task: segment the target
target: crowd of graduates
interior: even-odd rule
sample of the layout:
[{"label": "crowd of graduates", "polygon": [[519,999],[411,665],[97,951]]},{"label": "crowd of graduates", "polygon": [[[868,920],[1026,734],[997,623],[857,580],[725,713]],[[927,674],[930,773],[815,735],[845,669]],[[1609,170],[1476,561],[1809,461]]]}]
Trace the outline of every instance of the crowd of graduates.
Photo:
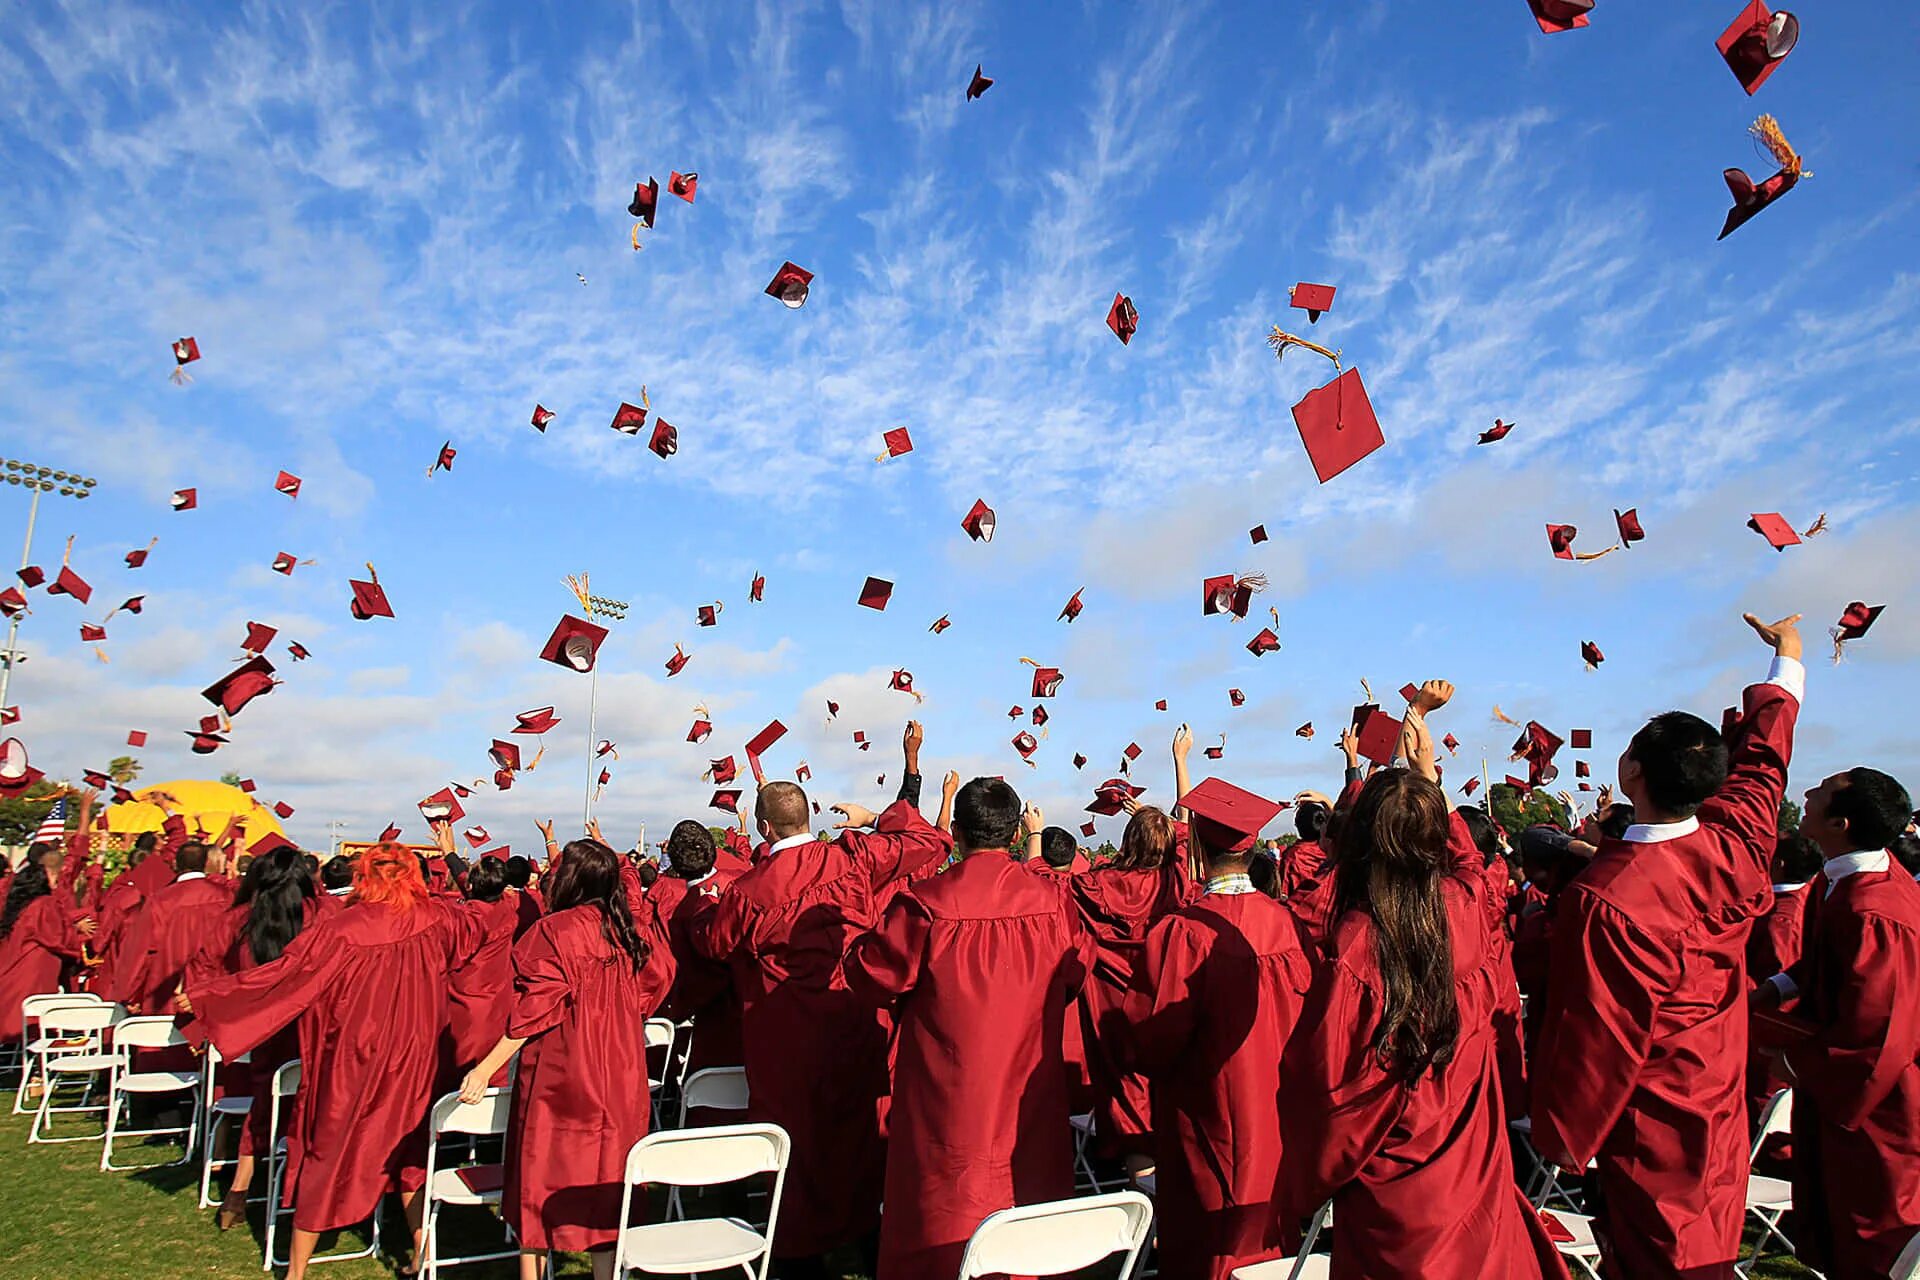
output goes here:
[{"label": "crowd of graduates", "polygon": [[[134,1013],[175,1015],[191,1047],[251,1060],[225,1087],[255,1093],[218,1226],[243,1223],[279,1064],[301,1060],[284,1184],[293,1217],[290,1277],[304,1277],[321,1234],[365,1221],[396,1191],[418,1230],[432,1101],[511,1087],[501,1209],[533,1278],[550,1250],[592,1252],[597,1276],[610,1274],[627,1152],[650,1128],[646,1018],[692,1024],[689,1067],[744,1065],[751,1119],[781,1125],[793,1143],[773,1251],[776,1276],[811,1277],[854,1252],[880,1280],[954,1276],[972,1231],[995,1210],[1073,1196],[1077,1166],[1153,1187],[1159,1275],[1216,1279],[1299,1248],[1303,1226],[1329,1201],[1334,1277],[1564,1277],[1554,1227],[1519,1190],[1515,1153],[1583,1180],[1609,1277],[1731,1277],[1740,1254],[1754,1115],[1775,1088],[1792,1087],[1793,1247],[1828,1277],[1883,1277],[1920,1227],[1920,892],[1909,866],[1913,803],[1894,779],[1861,766],[1817,782],[1795,835],[1778,830],[1805,676],[1796,622],[1746,620],[1776,658],[1727,726],[1669,711],[1636,733],[1597,809],[1572,830],[1509,831],[1441,791],[1429,723],[1454,690],[1430,680],[1410,699],[1396,764],[1363,772],[1351,733],[1342,787],[1279,804],[1215,778],[1191,782],[1185,729],[1172,742],[1177,804],[1168,812],[1133,801],[1118,854],[1097,864],[1002,779],[945,777],[936,821],[921,814],[921,726],[906,726],[901,792],[883,812],[844,802],[835,839],[811,831],[812,804],[798,783],[764,780],[737,831],[679,822],[663,849],[617,853],[595,826],[539,860],[459,859],[449,821],[435,824],[438,857],[386,842],[324,863],[283,842],[245,858],[174,816],[109,883],[92,854],[92,796],[65,845],[39,844],[0,884],[0,1044],[21,1039],[24,997],[82,985]],[[1261,837],[1289,806],[1297,842]]]}]

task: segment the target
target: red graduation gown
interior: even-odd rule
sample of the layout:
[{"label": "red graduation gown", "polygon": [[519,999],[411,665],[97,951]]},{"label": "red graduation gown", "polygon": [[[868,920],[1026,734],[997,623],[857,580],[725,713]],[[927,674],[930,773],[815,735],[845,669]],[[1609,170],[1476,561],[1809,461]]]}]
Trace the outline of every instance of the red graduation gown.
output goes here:
[{"label": "red graduation gown", "polygon": [[11,1044],[22,1040],[22,1002],[30,995],[56,993],[63,963],[80,959],[82,941],[69,914],[57,897],[49,893],[28,903],[17,916],[10,932],[0,943],[0,1044]]},{"label": "red graduation gown", "polygon": [[729,965],[741,1005],[744,1059],[750,1095],[749,1119],[781,1124],[793,1141],[776,1247],[780,1256],[816,1255],[858,1239],[876,1227],[886,1160],[881,1125],[888,1089],[888,1019],[848,991],[839,969],[850,940],[874,925],[877,898],[902,879],[947,855],[951,841],[901,800],[881,814],[873,832],[848,831],[832,844],[813,840],[768,854],[735,881],[691,931],[695,950]]},{"label": "red graduation gown", "polygon": [[1315,948],[1323,945],[1332,923],[1334,884],[1333,857],[1316,841],[1301,840],[1287,849],[1281,867],[1279,896],[1301,923]]},{"label": "red graduation gown", "polygon": [[1133,870],[1103,865],[1066,881],[1070,895],[1099,946],[1095,967],[1080,995],[1079,1007],[1086,1059],[1098,1100],[1094,1115],[1099,1149],[1110,1154],[1150,1154],[1153,1146],[1153,1121],[1147,1076],[1124,1065],[1129,1024],[1145,1011],[1137,988],[1147,932],[1164,917],[1195,899],[1199,891],[1187,872],[1184,849],[1179,849],[1158,869]]},{"label": "red graduation gown", "polygon": [[[1073,1114],[1090,1113],[1098,1103],[1088,1066],[1083,1025],[1077,999],[1069,1003],[1062,1029],[1062,1053],[1068,1081],[1069,1105]],[[1067,895],[1067,881],[1092,867],[1083,855],[1076,853],[1074,862],[1064,870],[1051,867],[1038,857],[1019,860],[1019,865],[1055,887],[1057,892]]]},{"label": "red graduation gown", "polygon": [[209,941],[219,937],[235,895],[230,884],[200,876],[173,882],[152,895],[129,924],[116,961],[111,989],[104,992],[107,998],[121,1001],[147,1015],[166,1015],[174,1012],[173,997],[187,966]]},{"label": "red graduation gown", "polygon": [[956,1275],[967,1240],[984,1217],[1003,1208],[1064,1198],[1073,1192],[1072,1144],[1060,1031],[1070,1001],[1092,960],[1093,943],[1063,895],[1003,854],[986,850],[939,875],[907,885],[894,897],[878,927],[855,941],[844,962],[845,981],[856,997],[892,1008],[898,1038],[877,1275],[889,1277]]},{"label": "red graduation gown", "polygon": [[716,906],[717,898],[741,873],[717,867],[696,886],[674,875],[662,875],[646,894],[670,946],[673,962],[673,984],[659,1014],[677,1022],[694,1021],[687,1072],[743,1064],[739,1003],[728,968],[693,950],[692,935],[694,924]]},{"label": "red graduation gown", "polygon": [[303,1078],[290,1125],[286,1201],[294,1207],[294,1226],[324,1232],[368,1219],[383,1193],[417,1181],[424,1159],[424,1130],[445,1022],[447,976],[469,957],[482,938],[479,919],[453,905],[430,897],[406,913],[382,904],[351,903],[343,910],[322,915],[273,962],[188,991],[196,1014],[188,1038],[210,1040],[230,1059],[261,1044],[296,1017]]},{"label": "red graduation gown", "polygon": [[1258,892],[1207,895],[1159,922],[1148,935],[1141,982],[1151,1008],[1133,1030],[1134,1061],[1149,1073],[1156,1126],[1156,1211],[1160,1273],[1167,1280],[1226,1280],[1235,1266],[1273,1255],[1284,1244],[1273,1200],[1282,1158],[1279,1099],[1289,1091],[1281,1076],[1282,1054],[1312,980],[1311,942],[1288,908]]},{"label": "red graduation gown", "polygon": [[147,900],[134,869],[115,877],[102,894],[96,918],[97,929],[87,943],[88,951],[100,962],[90,971],[88,983],[90,989],[101,993],[114,986],[113,971],[120,956],[120,945],[132,920]]},{"label": "red graduation gown", "polygon": [[1442,883],[1453,953],[1459,1032],[1452,1060],[1409,1086],[1387,1074],[1372,1046],[1384,1005],[1371,916],[1361,908],[1344,913],[1328,939],[1328,962],[1320,967],[1283,1057],[1281,1208],[1283,1224],[1304,1220],[1331,1194],[1335,1207],[1333,1280],[1405,1276],[1436,1280],[1566,1276],[1565,1268],[1515,1183],[1499,1088],[1492,1022],[1500,979],[1480,895],[1486,890],[1479,854],[1457,816],[1450,822],[1455,871]]},{"label": "red graduation gown", "polygon": [[1775,684],[1747,688],[1740,737],[1732,746],[1728,782],[1697,812],[1698,830],[1649,845],[1604,838],[1593,861],[1561,896],[1553,928],[1551,978],[1532,1074],[1534,1142],[1545,1155],[1563,1154],[1576,1169],[1597,1156],[1603,1203],[1595,1225],[1618,1273],[1638,1278],[1731,1276],[1741,1237],[1750,1151],[1744,1095],[1748,1024],[1745,954],[1749,933],[1772,901],[1770,867],[1799,701]]},{"label": "red graduation gown", "polygon": [[490,903],[469,900],[458,908],[478,917],[482,940],[470,959],[453,973],[448,989],[448,1037],[452,1063],[460,1074],[481,1060],[503,1036],[513,999],[512,952],[518,918],[518,905],[511,892]]},{"label": "red graduation gown", "polygon": [[[1800,961],[1809,918],[1819,901],[1819,895],[1807,884],[1783,891],[1776,887],[1773,905],[1751,933],[1747,949],[1749,987],[1759,987],[1773,975],[1789,969]],[[1750,1125],[1757,1123],[1760,1112],[1772,1094],[1792,1083],[1779,1069],[1777,1059],[1754,1048],[1750,1026],[1750,1048],[1747,1072],[1747,1108]],[[1818,889],[1824,891],[1824,881],[1817,881]]]},{"label": "red graduation gown", "polygon": [[665,944],[658,931],[641,924],[649,960],[636,972],[629,958],[606,940],[597,908],[578,906],[544,917],[512,947],[513,1001],[506,1034],[524,1040],[509,1117],[502,1213],[524,1249],[578,1251],[612,1244],[617,1234],[623,1172],[628,1150],[648,1132],[650,1101],[647,1089],[644,1023],[664,997],[669,975],[656,950]]},{"label": "red graduation gown", "polygon": [[1857,872],[1838,879],[1820,904],[1806,958],[1790,972],[1802,991],[1797,1013],[1817,1027],[1812,1038],[1787,1050],[1796,1079],[1793,1124],[1795,1166],[1794,1201],[1802,1227],[1793,1234],[1800,1257],[1836,1280],[1886,1276],[1906,1242],[1920,1231],[1920,999],[1920,887],[1895,863],[1889,870]]}]

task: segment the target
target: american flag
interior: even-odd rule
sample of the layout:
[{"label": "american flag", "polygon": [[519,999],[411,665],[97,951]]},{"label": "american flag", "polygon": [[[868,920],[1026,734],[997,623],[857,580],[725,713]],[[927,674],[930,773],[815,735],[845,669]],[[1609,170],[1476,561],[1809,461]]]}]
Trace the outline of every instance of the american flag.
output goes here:
[{"label": "american flag", "polygon": [[67,811],[65,797],[56,800],[32,838],[33,842],[57,842],[65,838]]}]

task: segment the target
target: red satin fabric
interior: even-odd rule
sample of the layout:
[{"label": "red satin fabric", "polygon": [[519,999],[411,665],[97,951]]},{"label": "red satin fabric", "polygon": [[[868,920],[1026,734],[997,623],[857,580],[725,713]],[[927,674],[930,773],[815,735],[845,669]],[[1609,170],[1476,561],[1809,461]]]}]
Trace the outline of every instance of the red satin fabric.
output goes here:
[{"label": "red satin fabric", "polygon": [[63,964],[80,958],[82,941],[61,902],[50,894],[28,903],[21,911],[7,937],[0,941],[0,1043],[16,1043],[22,1039],[21,1004],[28,995],[56,993]]},{"label": "red satin fabric", "polygon": [[517,895],[510,890],[492,903],[467,901],[458,908],[478,918],[482,940],[470,960],[454,972],[448,985],[448,1041],[451,1057],[451,1076],[455,1081],[487,1054],[504,1034],[514,996],[512,955],[519,912]]},{"label": "red satin fabric", "polygon": [[286,1202],[293,1205],[296,1228],[324,1232],[368,1219],[384,1192],[419,1183],[425,1154],[425,1127],[446,1019],[446,988],[449,975],[470,956],[483,938],[480,921],[456,905],[432,898],[405,913],[383,904],[350,903],[344,910],[322,916],[271,963],[188,990],[197,1016],[188,1037],[209,1039],[230,1059],[261,1044],[296,1017],[303,1079],[290,1127]]},{"label": "red satin fabric", "polygon": [[888,1090],[888,1019],[846,990],[839,964],[852,939],[875,924],[877,899],[902,880],[947,855],[950,836],[929,824],[911,804],[899,800],[880,815],[873,833],[849,831],[833,844],[812,841],[765,855],[721,896],[714,910],[693,926],[694,949],[729,965],[740,1002],[751,1120],[778,1123],[789,1132],[793,1144],[775,1251],[785,1256],[818,1254],[858,1239],[876,1227],[886,1159],[881,1127]]},{"label": "red satin fabric", "polygon": [[666,939],[642,922],[642,936],[650,950],[648,961],[637,974],[628,957],[605,938],[598,909],[581,905],[546,916],[512,947],[514,1001],[505,1031],[524,1040],[509,1118],[502,1212],[524,1249],[578,1251],[613,1243],[617,1233],[623,1171],[629,1148],[647,1134],[649,1118],[644,1023],[664,998],[671,968],[658,953]]},{"label": "red satin fabric", "polygon": [[856,941],[843,964],[846,983],[857,997],[891,1009],[898,1035],[878,1274],[903,1277],[956,1275],[967,1240],[983,1218],[999,1209],[1067,1197],[1073,1191],[1072,1144],[1060,1031],[1070,1001],[1092,961],[1094,944],[1063,895],[1003,854],[982,851],[935,877],[908,885],[891,901],[879,926]]},{"label": "red satin fabric", "polygon": [[1300,840],[1285,851],[1280,874],[1279,896],[1300,922],[1316,950],[1324,945],[1332,923],[1334,884],[1333,857],[1316,841]]},{"label": "red satin fabric", "polygon": [[[1755,926],[1747,945],[1748,985],[1756,989],[1773,975],[1791,968],[1800,961],[1813,913],[1817,910],[1826,882],[1818,877],[1811,883],[1786,892],[1777,892],[1767,915]],[[1762,1109],[1774,1092],[1793,1083],[1780,1069],[1776,1059],[1755,1049],[1750,1025],[1746,1091],[1749,1125],[1756,1124]]]},{"label": "red satin fabric", "polygon": [[152,895],[129,922],[114,971],[112,987],[104,992],[108,999],[121,1001],[147,1015],[167,1015],[174,1012],[173,995],[189,962],[212,939],[218,937],[234,898],[232,885],[202,877],[175,881]]},{"label": "red satin fabric", "polygon": [[1320,969],[1283,1057],[1281,1122],[1286,1164],[1281,1173],[1283,1223],[1301,1222],[1331,1195],[1336,1210],[1331,1273],[1335,1280],[1417,1275],[1424,1280],[1479,1280],[1483,1277],[1565,1277],[1565,1268],[1515,1185],[1495,1059],[1492,1021],[1500,980],[1480,896],[1486,891],[1479,853],[1457,816],[1450,825],[1455,871],[1442,883],[1453,951],[1459,1033],[1452,1060],[1409,1086],[1386,1073],[1372,1044],[1385,1005],[1371,917],[1364,909],[1349,910],[1336,922]]},{"label": "red satin fabric", "polygon": [[1279,1099],[1289,1091],[1281,1072],[1282,1054],[1312,980],[1311,941],[1288,908],[1260,893],[1209,894],[1157,923],[1147,938],[1141,985],[1151,1005],[1133,1029],[1133,1058],[1149,1075],[1157,1134],[1155,1200],[1160,1274],[1168,1280],[1226,1280],[1235,1266],[1273,1256],[1284,1243],[1273,1199],[1282,1157]]},{"label": "red satin fabric", "polygon": [[[1808,1042],[1789,1048],[1788,1060],[1796,1077],[1793,1124],[1795,1152],[1794,1202],[1803,1228],[1793,1236],[1802,1259],[1836,1280],[1886,1276],[1907,1241],[1920,1231],[1920,1000],[1920,887],[1895,863],[1890,870],[1843,876],[1820,903],[1805,961],[1791,971],[1802,993],[1797,1013],[1818,1028]],[[1825,891],[1824,877],[1812,882],[1815,895]]]},{"label": "red satin fabric", "polygon": [[[659,1014],[679,1022],[694,1020],[687,1074],[711,1067],[738,1066],[744,1063],[739,1004],[728,968],[695,951],[691,937],[697,920],[715,908],[718,898],[741,873],[716,865],[714,871],[696,887],[673,875],[662,875],[648,892],[647,899],[669,944],[674,968],[673,984]],[[690,1123],[724,1122],[701,1113],[689,1117]]]},{"label": "red satin fabric", "polygon": [[1749,1163],[1749,1137],[1744,1098],[1748,1027],[1745,951],[1750,931],[1772,902],[1770,868],[1799,702],[1779,686],[1764,684],[1747,688],[1740,737],[1731,747],[1729,781],[1697,812],[1698,831],[1653,845],[1603,839],[1599,853],[1560,899],[1553,929],[1552,978],[1532,1072],[1535,1142],[1544,1153],[1564,1152],[1576,1168],[1596,1156],[1604,1203],[1595,1223],[1618,1271],[1635,1277],[1728,1276],[1738,1255]]}]

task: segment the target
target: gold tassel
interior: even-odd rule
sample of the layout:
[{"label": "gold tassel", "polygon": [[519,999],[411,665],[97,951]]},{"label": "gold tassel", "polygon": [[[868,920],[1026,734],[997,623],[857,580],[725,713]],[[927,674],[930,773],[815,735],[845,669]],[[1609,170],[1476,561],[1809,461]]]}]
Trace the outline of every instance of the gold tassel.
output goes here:
[{"label": "gold tassel", "polygon": [[1583,562],[1597,560],[1619,549],[1619,544],[1615,544],[1599,552],[1585,553],[1575,553],[1574,560]]},{"label": "gold tassel", "polygon": [[1807,540],[1828,531],[1827,513],[1822,512],[1812,526],[1805,530],[1801,536]]},{"label": "gold tassel", "polygon": [[1267,340],[1270,346],[1275,350],[1277,359],[1283,359],[1285,351],[1289,346],[1298,346],[1327,358],[1333,362],[1337,371],[1341,366],[1341,352],[1321,345],[1284,331],[1277,326],[1273,326]]},{"label": "gold tassel", "polygon": [[526,771],[530,772],[536,769],[544,753],[544,744],[542,743],[538,748],[535,756],[531,762],[526,766]]},{"label": "gold tassel", "polygon": [[1518,727],[1520,723],[1507,716],[1497,703],[1492,710],[1493,718],[1497,721],[1513,726]]},{"label": "gold tassel", "polygon": [[563,582],[574,594],[589,618],[593,616],[593,609],[590,600],[588,574],[584,573],[577,575],[568,575],[563,578]]},{"label": "gold tassel", "polygon": [[1761,114],[1748,131],[1764,145],[1783,171],[1798,177],[1812,177],[1811,171],[1804,169],[1802,159],[1786,139],[1775,117],[1770,114]]},{"label": "gold tassel", "polygon": [[1363,676],[1360,680],[1366,704],[1372,705],[1376,705],[1378,701],[1372,692],[1369,683]]},{"label": "gold tassel", "polygon": [[642,228],[642,224],[636,220],[632,228],[631,235],[631,244],[634,251],[639,251],[644,249],[640,239],[640,232]]}]

